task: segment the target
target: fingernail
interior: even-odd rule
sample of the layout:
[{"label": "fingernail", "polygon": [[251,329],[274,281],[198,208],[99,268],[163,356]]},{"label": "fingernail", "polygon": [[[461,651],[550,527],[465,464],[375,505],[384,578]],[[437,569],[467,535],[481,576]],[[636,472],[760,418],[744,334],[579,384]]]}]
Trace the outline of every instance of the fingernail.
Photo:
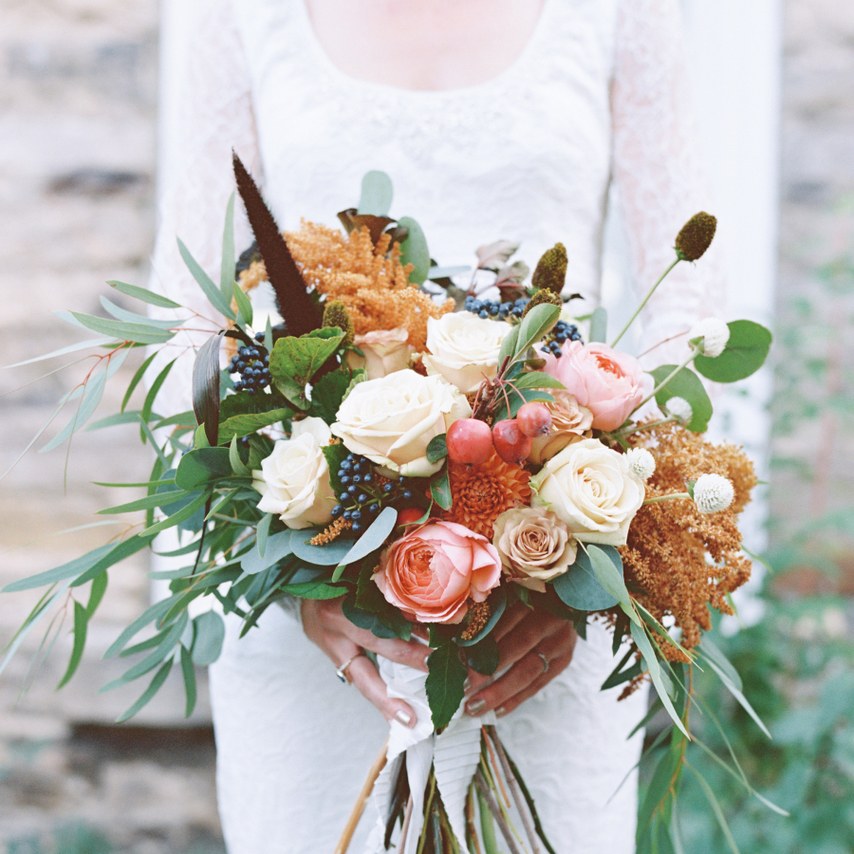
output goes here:
[{"label": "fingernail", "polygon": [[484,708],[486,704],[485,700],[481,699],[477,699],[472,702],[468,703],[466,707],[467,714],[472,715],[476,715]]},{"label": "fingernail", "polygon": [[429,668],[429,664],[430,654],[428,654],[424,656],[424,666]]},{"label": "fingernail", "polygon": [[394,716],[400,723],[408,727],[412,725],[413,721],[413,716],[409,713],[402,709],[398,709],[395,713]]},{"label": "fingernail", "polygon": [[468,691],[468,690],[471,686],[471,681],[470,677],[466,677],[463,687],[464,687],[464,691]]},{"label": "fingernail", "polygon": [[507,710],[503,707],[499,707],[496,711],[495,713],[498,718],[502,717],[507,714]]}]

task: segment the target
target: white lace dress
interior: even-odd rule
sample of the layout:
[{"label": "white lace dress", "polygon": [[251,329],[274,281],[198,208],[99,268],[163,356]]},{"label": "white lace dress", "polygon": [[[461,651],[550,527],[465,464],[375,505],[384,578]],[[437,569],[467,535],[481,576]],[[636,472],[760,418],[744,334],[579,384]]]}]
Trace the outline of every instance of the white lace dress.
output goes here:
[{"label": "white lace dress", "polygon": [[[602,233],[609,184],[617,181],[638,281],[648,286],[670,260],[673,236],[688,216],[705,206],[686,117],[687,92],[681,63],[678,0],[546,0],[541,19],[525,50],[506,70],[486,83],[450,91],[410,91],[358,81],[340,72],[322,50],[301,0],[209,0],[201,4],[185,52],[186,66],[170,85],[180,87],[181,129],[168,174],[176,176],[164,194],[160,235],[154,262],[154,283],[186,304],[200,302],[173,246],[179,234],[207,269],[217,270],[222,217],[232,185],[230,158],[232,146],[263,181],[264,192],[282,227],[296,227],[300,216],[335,224],[335,212],[356,202],[363,172],[383,168],[395,181],[394,213],[416,217],[429,237],[432,256],[444,264],[471,263],[474,247],[503,237],[522,241],[521,255],[532,264],[557,239],[566,243],[570,259],[568,287],[595,302],[599,298]],[[333,667],[284,609],[274,609],[240,642],[231,624],[222,658],[210,671],[218,754],[219,803],[230,854],[319,854],[332,850],[369,767],[387,736],[385,721],[356,691],[337,682]],[[545,825],[558,853],[633,851],[636,798],[634,775],[614,794],[639,757],[640,738],[625,738],[644,713],[643,692],[622,703],[599,687],[613,665],[607,632],[594,626],[586,642],[579,642],[571,666],[538,695],[499,723],[502,735],[530,785]],[[648,341],[682,330],[705,310],[708,279],[701,269],[682,265],[656,296],[647,312]],[[187,408],[190,359],[168,386],[176,409]]]}]

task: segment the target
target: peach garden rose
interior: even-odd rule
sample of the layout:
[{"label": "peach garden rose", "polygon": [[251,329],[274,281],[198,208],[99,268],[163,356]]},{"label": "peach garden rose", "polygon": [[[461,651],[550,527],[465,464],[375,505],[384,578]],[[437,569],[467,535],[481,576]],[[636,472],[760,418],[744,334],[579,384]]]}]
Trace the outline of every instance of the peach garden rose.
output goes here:
[{"label": "peach garden rose", "polygon": [[414,530],[390,545],[381,555],[379,569],[373,577],[387,601],[412,619],[422,623],[460,623],[467,612],[469,601],[484,602],[490,591],[500,583],[501,563],[497,549],[484,537],[459,524],[445,521],[432,521]]}]

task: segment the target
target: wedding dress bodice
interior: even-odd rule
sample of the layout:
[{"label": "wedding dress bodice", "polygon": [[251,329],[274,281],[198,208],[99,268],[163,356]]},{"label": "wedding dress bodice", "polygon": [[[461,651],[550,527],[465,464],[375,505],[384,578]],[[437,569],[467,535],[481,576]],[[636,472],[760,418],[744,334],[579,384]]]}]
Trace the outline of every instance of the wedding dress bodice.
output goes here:
[{"label": "wedding dress bodice", "polygon": [[[446,91],[413,91],[361,81],[344,74],[322,50],[302,0],[193,0],[198,8],[181,70],[168,85],[178,87],[180,128],[169,156],[173,180],[163,193],[159,238],[153,265],[154,286],[191,308],[203,304],[174,247],[178,234],[205,268],[217,271],[223,215],[233,184],[230,160],[233,147],[261,180],[266,197],[282,227],[295,228],[301,216],[334,225],[336,212],[357,202],[361,176],[370,169],[384,169],[395,183],[393,214],[415,216],[428,236],[432,256],[443,265],[470,264],[476,247],[503,237],[521,242],[520,256],[533,267],[542,251],[561,240],[570,258],[567,287],[595,304],[599,299],[603,224],[611,181],[616,183],[639,289],[644,291],[672,259],[673,238],[685,219],[708,204],[698,179],[680,48],[678,0],[546,0],[537,27],[525,49],[503,72],[482,84]],[[293,619],[276,609],[242,641],[228,645],[212,676],[220,761],[220,798],[225,830],[233,854],[281,851],[309,852],[332,850],[317,835],[330,795],[315,779],[320,767],[338,781],[366,771],[375,747],[364,758],[358,734],[324,758],[335,714],[361,715],[365,732],[377,733],[376,714],[352,690],[343,696],[328,662],[303,639]],[[637,759],[638,742],[624,737],[642,715],[642,695],[621,704],[598,688],[613,664],[606,630],[594,628],[587,643],[580,643],[572,665],[544,691],[507,718],[508,745],[538,792],[546,823],[557,825],[558,851],[631,851],[634,801],[633,781],[606,807],[613,790]],[[653,342],[685,329],[706,311],[710,267],[682,264],[663,285],[646,311],[646,340]],[[164,389],[173,410],[188,409],[190,359],[185,359]],[[262,779],[265,794],[245,789],[240,773]],[[334,796],[343,816],[357,791]],[[240,222],[239,248],[252,239]]]}]

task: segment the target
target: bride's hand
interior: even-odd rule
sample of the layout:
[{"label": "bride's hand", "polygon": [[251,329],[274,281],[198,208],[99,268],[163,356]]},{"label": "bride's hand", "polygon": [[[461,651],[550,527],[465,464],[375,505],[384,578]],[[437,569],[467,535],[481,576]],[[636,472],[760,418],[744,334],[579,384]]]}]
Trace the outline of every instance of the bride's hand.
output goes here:
[{"label": "bride's hand", "polygon": [[572,658],[577,638],[576,632],[571,623],[546,611],[533,610],[521,604],[510,610],[494,631],[499,650],[499,664],[496,672],[506,671],[497,679],[472,672],[466,702],[466,713],[475,717],[493,709],[499,717],[510,712],[523,702],[538,692],[568,666]]},{"label": "bride's hand", "polygon": [[336,668],[351,660],[344,676],[389,720],[394,719],[412,728],[416,722],[416,716],[412,708],[404,701],[388,697],[385,684],[373,663],[362,652],[367,649],[386,658],[425,671],[427,670],[426,659],[429,649],[417,641],[408,642],[398,639],[381,639],[369,631],[358,628],[343,615],[341,599],[327,600],[304,600],[301,604],[302,623],[306,634],[331,660]]}]

